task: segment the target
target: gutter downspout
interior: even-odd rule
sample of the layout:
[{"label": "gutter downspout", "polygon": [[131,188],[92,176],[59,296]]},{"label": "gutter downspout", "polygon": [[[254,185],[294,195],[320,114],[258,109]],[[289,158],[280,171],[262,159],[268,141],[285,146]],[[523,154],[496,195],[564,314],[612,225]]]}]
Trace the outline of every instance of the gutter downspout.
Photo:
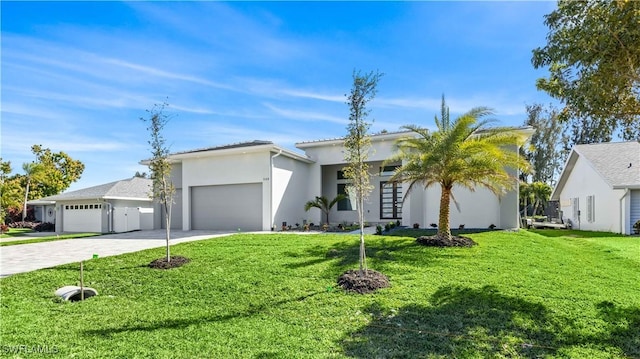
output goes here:
[{"label": "gutter downspout", "polygon": [[623,201],[627,196],[630,192],[629,188],[626,188],[624,193],[619,200],[620,205],[620,232],[621,234],[625,234],[625,230],[624,223],[625,219],[623,215],[624,211],[623,210]]},{"label": "gutter downspout", "polygon": [[274,184],[273,177],[274,159],[282,154],[283,150],[281,148],[278,153],[270,157],[270,175],[269,173],[270,188],[270,230],[273,230],[275,225],[274,222],[275,219],[273,211],[273,198]]}]

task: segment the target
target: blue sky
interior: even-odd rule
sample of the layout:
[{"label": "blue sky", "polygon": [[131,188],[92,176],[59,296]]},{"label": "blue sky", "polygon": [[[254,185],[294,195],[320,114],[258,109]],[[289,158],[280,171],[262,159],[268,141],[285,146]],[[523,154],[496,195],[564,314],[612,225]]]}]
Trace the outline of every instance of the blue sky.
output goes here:
[{"label": "blue sky", "polygon": [[402,125],[413,124],[431,128],[444,93],[453,117],[479,105],[493,108],[498,125],[521,125],[526,117],[525,104],[553,102],[551,98],[535,89],[535,80],[546,75],[546,71],[532,69],[531,50],[544,45],[547,32],[543,17],[555,9],[556,2],[131,2],[1,2],[1,121],[2,159],[11,161],[15,171],[19,171],[22,163],[34,160],[29,147],[37,143],[56,151],[63,151],[86,164],[84,175],[69,191],[130,177],[137,171],[147,171],[137,162],[149,157],[148,134],[140,117],[146,116],[145,110],[167,99],[172,118],[163,132],[172,152],[261,139],[293,149],[296,142],[345,136],[348,116],[345,94],[350,91],[353,70],[384,72],[376,98],[371,104],[372,132],[398,130]]}]

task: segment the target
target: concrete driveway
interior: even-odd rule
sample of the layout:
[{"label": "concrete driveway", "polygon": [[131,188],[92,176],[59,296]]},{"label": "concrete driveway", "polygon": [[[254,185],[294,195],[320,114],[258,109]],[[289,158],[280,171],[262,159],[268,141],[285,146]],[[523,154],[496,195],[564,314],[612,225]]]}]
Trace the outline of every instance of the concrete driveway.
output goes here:
[{"label": "concrete driveway", "polygon": [[[100,257],[110,256],[153,248],[165,246],[165,230],[155,230],[151,231],[139,231],[133,232],[47,242],[0,247],[0,279],[14,274],[32,271],[39,269],[91,259],[95,253]],[[171,245],[175,244],[229,235],[234,232],[210,231],[171,231]]]}]

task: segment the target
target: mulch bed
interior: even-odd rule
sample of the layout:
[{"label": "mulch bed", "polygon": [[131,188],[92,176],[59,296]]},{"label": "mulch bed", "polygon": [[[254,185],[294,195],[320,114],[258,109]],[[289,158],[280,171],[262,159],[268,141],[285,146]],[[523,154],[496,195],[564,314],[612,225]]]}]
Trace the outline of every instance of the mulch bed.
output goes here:
[{"label": "mulch bed", "polygon": [[417,238],[416,241],[418,244],[426,246],[443,247],[472,247],[478,244],[471,239],[466,237],[458,236],[452,236],[450,240],[441,236],[435,235],[433,236],[422,236]]},{"label": "mulch bed", "polygon": [[170,262],[167,262],[166,257],[160,258],[153,261],[149,264],[149,268],[160,269],[167,269],[176,268],[181,266],[191,261],[188,258],[180,256],[170,256]]},{"label": "mulch bed", "polygon": [[360,275],[360,270],[348,270],[338,278],[338,283],[343,289],[361,294],[365,294],[373,292],[379,289],[389,287],[390,285],[389,279],[382,273],[372,270],[363,271],[363,275]]}]

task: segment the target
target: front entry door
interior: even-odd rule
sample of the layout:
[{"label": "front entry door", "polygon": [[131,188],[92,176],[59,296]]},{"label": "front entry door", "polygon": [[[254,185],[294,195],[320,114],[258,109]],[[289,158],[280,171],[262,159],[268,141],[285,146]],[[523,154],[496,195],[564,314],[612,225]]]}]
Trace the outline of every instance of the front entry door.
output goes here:
[{"label": "front entry door", "polygon": [[380,215],[381,219],[402,219],[402,183],[386,182],[382,182],[380,182]]}]

